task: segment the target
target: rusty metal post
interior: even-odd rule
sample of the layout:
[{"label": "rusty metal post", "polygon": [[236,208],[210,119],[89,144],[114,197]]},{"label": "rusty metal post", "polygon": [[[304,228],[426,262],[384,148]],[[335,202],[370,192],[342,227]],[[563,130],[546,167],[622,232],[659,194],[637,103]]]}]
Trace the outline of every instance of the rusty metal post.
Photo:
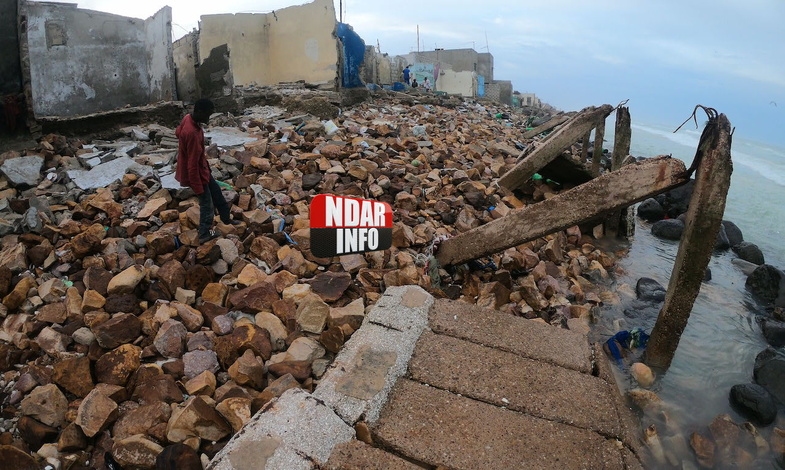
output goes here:
[{"label": "rusty metal post", "polygon": [[687,214],[685,226],[665,300],[649,340],[644,360],[649,366],[666,370],[671,363],[697,296],[720,229],[732,172],[731,147],[731,126],[725,114],[711,116],[703,133],[695,158],[698,165],[694,189]]}]

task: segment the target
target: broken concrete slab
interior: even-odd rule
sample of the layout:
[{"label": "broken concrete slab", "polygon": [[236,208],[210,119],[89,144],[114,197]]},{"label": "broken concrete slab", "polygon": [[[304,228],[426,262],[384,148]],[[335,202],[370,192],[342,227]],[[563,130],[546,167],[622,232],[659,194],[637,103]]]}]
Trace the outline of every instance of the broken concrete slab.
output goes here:
[{"label": "broken concrete slab", "polygon": [[532,138],[544,132],[547,132],[568,121],[572,118],[572,114],[563,114],[556,116],[542,125],[538,126],[531,130],[524,133],[522,137],[526,139]]},{"label": "broken concrete slab", "polygon": [[13,185],[19,185],[36,186],[42,180],[41,172],[44,162],[43,157],[33,155],[8,159],[4,161],[0,167],[0,171],[6,176]]},{"label": "broken concrete slab", "polygon": [[513,190],[521,186],[539,170],[549,163],[566,149],[577,141],[589,131],[594,128],[599,120],[607,117],[615,109],[610,105],[604,105],[597,108],[588,108],[574,117],[559,130],[551,135],[540,144],[535,146],[533,150],[511,170],[499,179],[499,185],[508,189]]},{"label": "broken concrete slab", "polygon": [[106,163],[101,164],[89,170],[71,170],[67,172],[70,179],[81,189],[85,190],[102,188],[107,186],[116,181],[120,180],[127,173],[131,172],[140,175],[145,175],[150,174],[154,169],[140,165],[129,157],[122,157]]},{"label": "broken concrete slab", "polygon": [[687,183],[684,162],[667,157],[659,157],[624,166],[619,170],[611,172],[545,201],[513,211],[509,215],[463,233],[442,243],[439,247],[436,257],[442,266],[459,264],[506,249],[583,222],[603,214],[613,211]]},{"label": "broken concrete slab", "polygon": [[259,138],[250,136],[246,133],[234,128],[220,127],[214,127],[205,132],[205,137],[210,139],[211,144],[217,145],[220,147],[235,147],[244,145],[245,143],[254,142]]},{"label": "broken concrete slab", "polygon": [[267,405],[215,457],[206,469],[211,470],[300,469],[313,469],[312,463],[323,466],[329,459],[335,446],[353,440],[356,432],[323,403],[302,389],[291,389]]}]

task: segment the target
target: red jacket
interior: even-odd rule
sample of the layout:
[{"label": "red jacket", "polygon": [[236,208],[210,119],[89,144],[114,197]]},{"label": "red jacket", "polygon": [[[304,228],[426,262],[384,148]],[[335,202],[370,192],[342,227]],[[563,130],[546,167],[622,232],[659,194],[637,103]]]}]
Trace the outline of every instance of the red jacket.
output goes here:
[{"label": "red jacket", "polygon": [[179,141],[179,151],[175,179],[183,186],[191,187],[196,194],[202,194],[210,180],[211,174],[205,153],[204,140],[204,131],[193,119],[189,113],[175,130]]}]

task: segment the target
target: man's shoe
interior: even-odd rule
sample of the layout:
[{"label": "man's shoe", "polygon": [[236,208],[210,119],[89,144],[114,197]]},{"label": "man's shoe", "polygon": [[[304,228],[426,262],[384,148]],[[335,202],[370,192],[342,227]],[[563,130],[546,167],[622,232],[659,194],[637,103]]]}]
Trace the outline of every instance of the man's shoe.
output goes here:
[{"label": "man's shoe", "polygon": [[206,236],[202,237],[199,238],[199,244],[203,244],[220,236],[220,233],[216,231],[212,230],[210,230]]}]

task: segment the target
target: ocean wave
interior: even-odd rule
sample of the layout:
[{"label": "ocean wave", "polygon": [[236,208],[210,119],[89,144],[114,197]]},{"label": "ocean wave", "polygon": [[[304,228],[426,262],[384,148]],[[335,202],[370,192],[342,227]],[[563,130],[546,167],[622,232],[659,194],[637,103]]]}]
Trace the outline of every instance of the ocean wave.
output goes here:
[{"label": "ocean wave", "polygon": [[785,165],[763,158],[755,157],[745,152],[736,151],[732,150],[732,155],[733,161],[752,170],[768,180],[780,186],[785,186]]},{"label": "ocean wave", "polygon": [[701,131],[685,130],[680,130],[677,134],[670,131],[657,129],[652,127],[636,124],[632,124],[632,128],[645,132],[659,136],[678,144],[689,148],[694,151],[697,147],[700,139]]}]

